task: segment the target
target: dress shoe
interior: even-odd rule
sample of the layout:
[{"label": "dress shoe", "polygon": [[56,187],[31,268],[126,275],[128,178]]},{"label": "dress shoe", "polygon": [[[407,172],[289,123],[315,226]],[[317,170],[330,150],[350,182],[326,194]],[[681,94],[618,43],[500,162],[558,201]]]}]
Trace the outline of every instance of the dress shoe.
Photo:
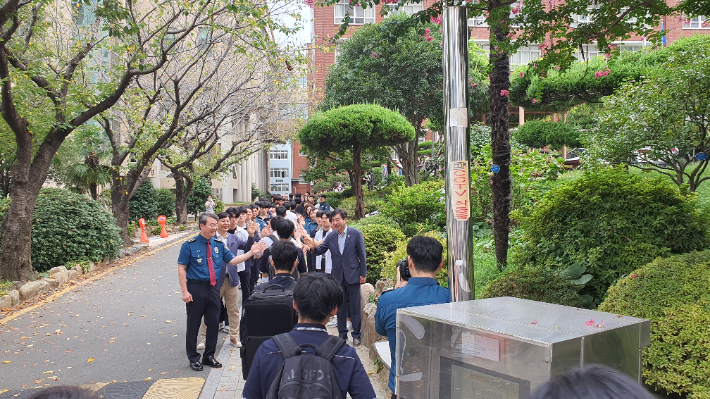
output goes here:
[{"label": "dress shoe", "polygon": [[203,365],[198,361],[194,362],[190,362],[190,366],[192,370],[197,371],[202,371],[203,369]]},{"label": "dress shoe", "polygon": [[361,339],[358,337],[353,337],[353,347],[359,347],[361,344]]},{"label": "dress shoe", "polygon": [[203,359],[202,363],[205,365],[212,366],[210,367],[217,368],[222,368],[222,364],[217,361],[214,357],[215,356],[210,356],[208,357]]}]

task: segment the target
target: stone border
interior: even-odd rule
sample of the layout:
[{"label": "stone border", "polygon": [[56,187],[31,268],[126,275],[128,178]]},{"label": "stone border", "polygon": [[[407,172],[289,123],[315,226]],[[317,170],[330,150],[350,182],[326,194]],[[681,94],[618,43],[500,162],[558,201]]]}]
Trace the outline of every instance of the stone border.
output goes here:
[{"label": "stone border", "polygon": [[[126,248],[121,248],[116,259],[111,260],[105,259],[99,263],[89,262],[89,266],[86,271],[80,266],[68,269],[64,266],[55,267],[49,270],[49,277],[44,277],[34,281],[27,282],[21,285],[17,285],[7,294],[0,297],[0,311],[10,311],[16,306],[26,301],[28,301],[40,295],[49,293],[64,285],[68,284],[75,280],[79,279],[82,275],[95,272],[110,265],[112,262],[132,256],[142,252],[149,248],[149,244],[143,243],[138,243]],[[160,242],[156,247],[172,242],[185,236],[193,232],[188,228],[186,231],[171,235],[169,240]]]}]

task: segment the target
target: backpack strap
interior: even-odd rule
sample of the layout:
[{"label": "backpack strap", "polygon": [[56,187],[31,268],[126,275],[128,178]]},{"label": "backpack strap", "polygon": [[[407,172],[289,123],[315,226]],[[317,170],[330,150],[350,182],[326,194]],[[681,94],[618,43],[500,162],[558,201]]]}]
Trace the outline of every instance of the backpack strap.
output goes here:
[{"label": "backpack strap", "polygon": [[315,355],[323,358],[328,361],[331,361],[339,349],[345,344],[345,340],[339,337],[333,336],[329,336],[316,350]]},{"label": "backpack strap", "polygon": [[299,345],[294,340],[290,333],[283,333],[273,337],[273,339],[276,343],[283,355],[285,359],[301,354],[301,349]]}]

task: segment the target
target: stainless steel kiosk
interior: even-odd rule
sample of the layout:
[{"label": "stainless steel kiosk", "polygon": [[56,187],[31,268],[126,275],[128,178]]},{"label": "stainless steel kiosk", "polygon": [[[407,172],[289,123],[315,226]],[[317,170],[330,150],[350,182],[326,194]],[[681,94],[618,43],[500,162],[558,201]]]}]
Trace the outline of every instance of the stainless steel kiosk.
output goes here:
[{"label": "stainless steel kiosk", "polygon": [[398,397],[404,399],[456,399],[461,398],[500,399],[526,399],[534,389],[555,376],[588,364],[602,364],[618,370],[640,382],[642,348],[650,344],[650,321],[631,317],[507,297],[496,298],[410,308],[398,310],[397,325],[396,373]]}]

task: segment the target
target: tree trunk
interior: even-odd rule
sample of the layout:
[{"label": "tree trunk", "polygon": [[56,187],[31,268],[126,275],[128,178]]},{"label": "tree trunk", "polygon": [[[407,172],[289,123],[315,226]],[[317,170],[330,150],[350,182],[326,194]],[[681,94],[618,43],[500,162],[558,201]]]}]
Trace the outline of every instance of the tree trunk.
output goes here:
[{"label": "tree trunk", "polygon": [[[417,133],[417,137],[413,140],[408,142],[396,145],[394,147],[402,167],[403,175],[405,178],[405,182],[407,186],[412,186],[418,183],[419,179],[417,168],[417,159],[418,141],[419,133]],[[418,128],[416,132],[420,132]]]},{"label": "tree trunk", "polygon": [[182,225],[187,224],[187,201],[194,185],[194,181],[185,174],[173,172],[173,177],[175,181],[176,205],[176,210],[177,224]]},{"label": "tree trunk", "polygon": [[129,207],[129,198],[126,185],[122,183],[126,180],[126,177],[121,177],[117,171],[112,170],[111,199],[112,205],[112,212],[117,224],[121,229],[120,235],[124,245],[132,245],[132,237],[129,236],[127,226],[129,219],[130,212]]},{"label": "tree trunk", "polygon": [[33,270],[31,262],[31,242],[32,216],[41,184],[33,184],[31,188],[26,179],[18,179],[16,174],[11,193],[12,202],[9,209],[3,220],[2,229],[2,250],[0,254],[0,278],[9,281],[26,281],[31,279],[33,275]]},{"label": "tree trunk", "polygon": [[[510,220],[512,179],[510,171],[511,153],[509,127],[508,97],[501,94],[501,90],[509,90],[510,84],[509,53],[498,54],[493,46],[491,46],[490,55],[490,62],[493,66],[490,78],[489,98],[490,96],[489,121],[491,128],[492,151],[493,163],[501,169],[491,177],[491,184],[493,196],[493,229],[497,266],[502,269],[507,265],[507,256]],[[499,42],[504,43],[508,39],[499,25],[491,30],[491,43]]]},{"label": "tree trunk", "polygon": [[355,145],[353,148],[353,191],[356,198],[356,205],[354,219],[358,220],[364,217],[364,194],[362,186],[362,178],[361,155],[362,150],[360,145]]}]

